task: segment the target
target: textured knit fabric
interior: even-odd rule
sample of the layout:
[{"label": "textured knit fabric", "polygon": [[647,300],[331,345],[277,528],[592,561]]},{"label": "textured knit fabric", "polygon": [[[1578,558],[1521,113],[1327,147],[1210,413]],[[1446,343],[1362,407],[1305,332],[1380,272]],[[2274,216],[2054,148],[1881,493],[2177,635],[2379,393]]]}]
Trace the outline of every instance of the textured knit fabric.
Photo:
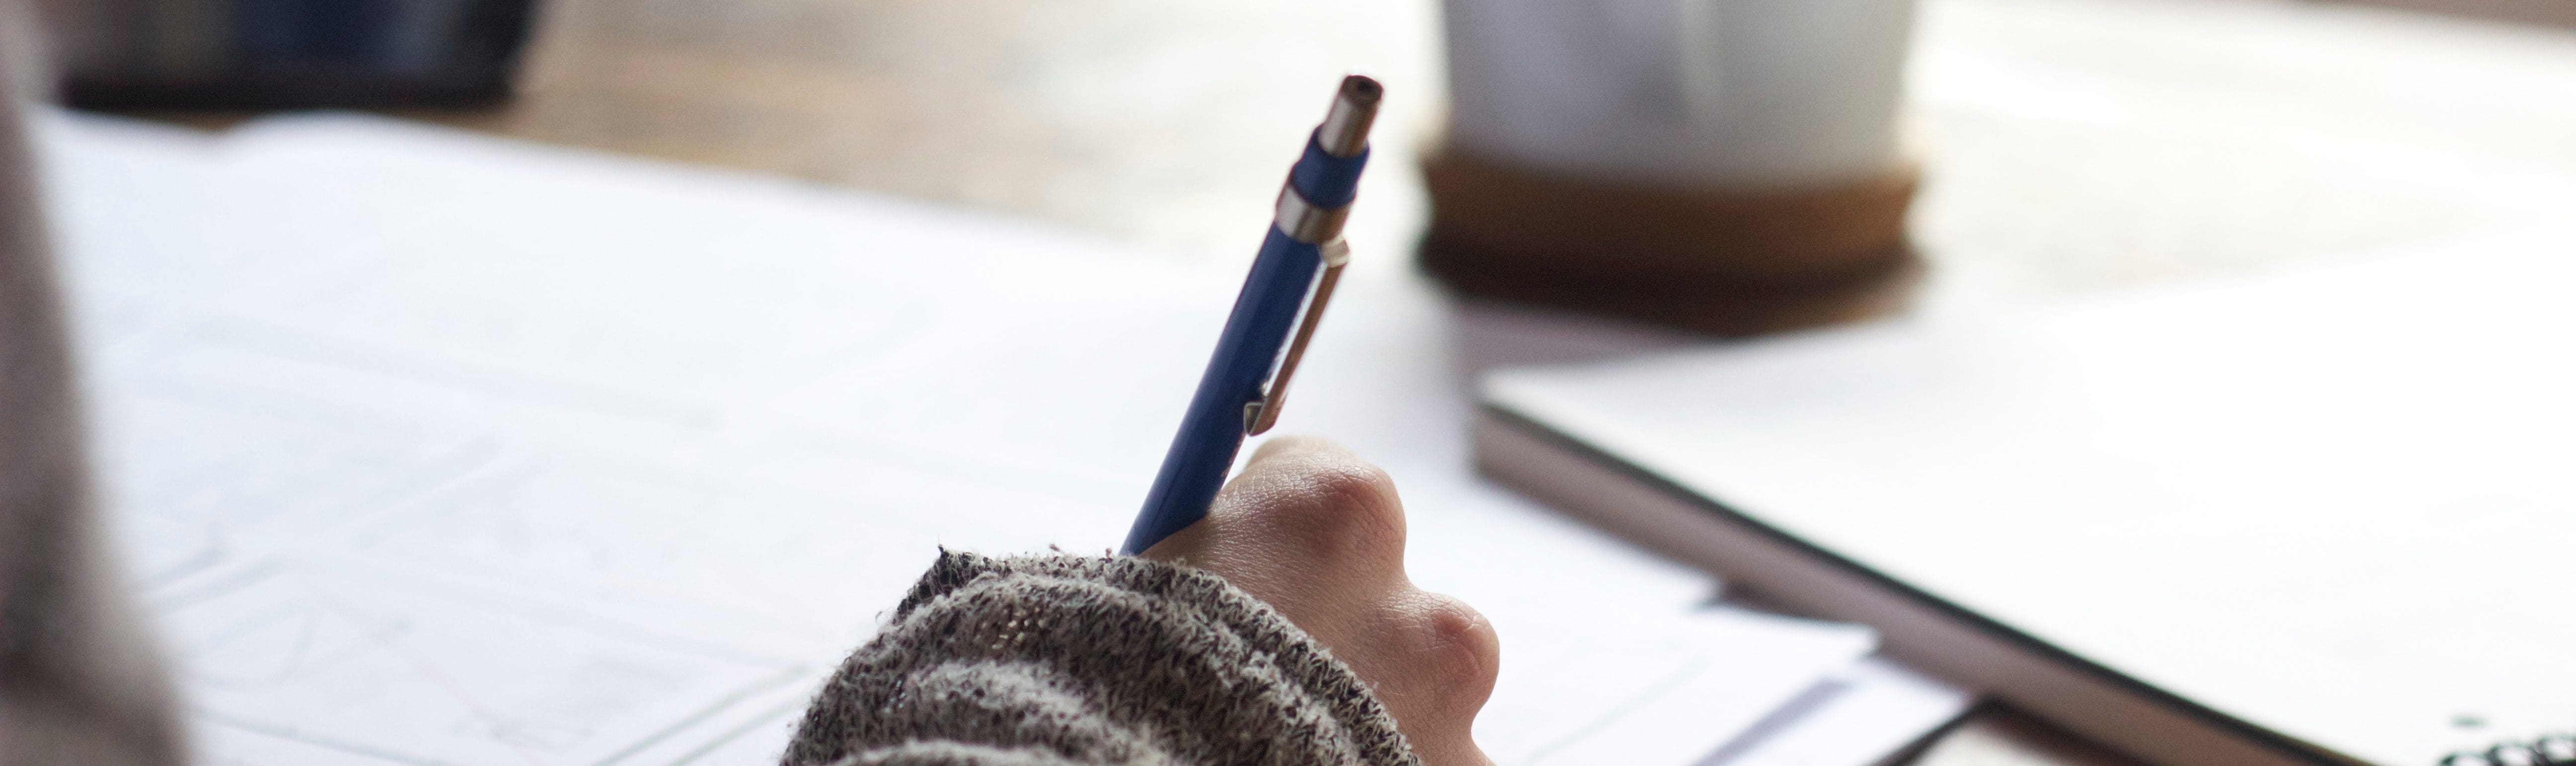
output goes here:
[{"label": "textured knit fabric", "polygon": [[785,756],[788,766],[831,764],[1278,764],[1419,764],[1392,719],[1354,672],[1279,613],[1209,572],[1134,558],[1042,557],[999,559],[947,551],[903,601],[879,636],[851,656],[815,698]]}]

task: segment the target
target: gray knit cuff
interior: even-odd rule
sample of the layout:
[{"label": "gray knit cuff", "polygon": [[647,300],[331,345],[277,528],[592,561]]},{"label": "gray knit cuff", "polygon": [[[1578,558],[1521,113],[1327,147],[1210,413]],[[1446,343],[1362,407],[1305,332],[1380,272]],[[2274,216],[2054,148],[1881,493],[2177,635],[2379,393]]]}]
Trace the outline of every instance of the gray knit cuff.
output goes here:
[{"label": "gray knit cuff", "polygon": [[1351,670],[1279,613],[1210,572],[1137,558],[1052,556],[999,559],[946,551],[897,608],[882,633],[848,659],[811,705],[784,759],[791,766],[815,764],[1419,764],[1389,714]]}]

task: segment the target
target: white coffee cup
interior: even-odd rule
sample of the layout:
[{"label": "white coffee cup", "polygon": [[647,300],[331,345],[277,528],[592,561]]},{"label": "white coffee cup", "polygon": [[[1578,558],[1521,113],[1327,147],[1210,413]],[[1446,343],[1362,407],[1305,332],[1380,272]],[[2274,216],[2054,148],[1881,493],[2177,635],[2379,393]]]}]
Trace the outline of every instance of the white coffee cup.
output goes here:
[{"label": "white coffee cup", "polygon": [[1914,6],[1912,0],[1445,0],[1452,93],[1448,147],[1466,156],[1541,172],[1591,179],[1751,190],[1829,185],[1884,175],[1899,161],[1896,123]]}]

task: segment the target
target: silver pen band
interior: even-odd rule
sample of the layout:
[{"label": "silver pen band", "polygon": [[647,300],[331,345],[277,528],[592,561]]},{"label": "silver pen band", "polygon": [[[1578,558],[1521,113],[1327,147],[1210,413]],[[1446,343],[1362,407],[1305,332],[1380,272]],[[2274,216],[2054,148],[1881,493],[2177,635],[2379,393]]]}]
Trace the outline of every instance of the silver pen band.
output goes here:
[{"label": "silver pen band", "polygon": [[1283,185],[1275,209],[1274,224],[1278,230],[1299,242],[1320,245],[1339,236],[1351,209],[1350,205],[1327,209],[1314,206],[1297,193],[1293,186]]}]

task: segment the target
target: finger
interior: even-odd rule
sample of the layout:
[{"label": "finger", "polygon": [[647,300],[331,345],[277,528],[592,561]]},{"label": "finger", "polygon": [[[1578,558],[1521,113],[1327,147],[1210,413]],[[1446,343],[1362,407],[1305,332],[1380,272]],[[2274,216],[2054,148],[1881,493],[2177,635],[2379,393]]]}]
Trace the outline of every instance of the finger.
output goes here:
[{"label": "finger", "polygon": [[1143,552],[1146,557],[1182,561],[1218,574],[1281,611],[1302,628],[1332,646],[1359,635],[1372,614],[1400,588],[1410,588],[1402,569],[1404,530],[1401,505],[1386,474],[1335,443],[1319,438],[1274,438],[1257,450],[1245,469],[1220,494],[1208,517]]},{"label": "finger", "polygon": [[1379,573],[1400,573],[1406,532],[1402,506],[1394,483],[1386,472],[1333,441],[1313,437],[1291,436],[1269,440],[1257,450],[1244,471],[1220,493],[1211,515],[1271,535],[1264,543],[1293,548],[1306,558]]},{"label": "finger", "polygon": [[1477,764],[1485,762],[1473,739],[1474,718],[1491,693],[1499,667],[1499,644],[1491,623],[1459,599],[1406,586],[1389,594],[1347,644],[1335,646],[1336,655],[1371,683],[1376,694],[1426,764]]},{"label": "finger", "polygon": [[1144,556],[1161,560],[1188,559],[1198,566],[1221,569],[1239,565],[1276,565],[1296,570],[1330,570],[1379,579],[1400,575],[1405,528],[1401,502],[1387,473],[1333,442],[1313,437],[1283,437],[1270,440],[1257,449],[1244,471],[1225,486],[1212,505],[1209,516],[1145,551]]},{"label": "finger", "polygon": [[1211,553],[1226,546],[1219,544],[1247,536],[1256,530],[1246,525],[1235,509],[1246,503],[1237,487],[1244,481],[1245,476],[1279,454],[1282,447],[1297,446],[1313,449],[1324,445],[1299,445],[1298,437],[1280,437],[1268,440],[1257,447],[1246,463],[1246,471],[1229,480],[1211,504],[1208,515],[1140,552],[1139,557],[1163,561],[1186,561],[1205,568],[1209,566]]},{"label": "finger", "polygon": [[1394,689],[1409,713],[1422,720],[1455,723],[1456,733],[1466,734],[1466,727],[1487,700],[1499,673],[1500,642],[1489,620],[1463,601],[1448,595],[1408,589],[1390,604],[1391,619],[1384,623],[1390,634],[1382,639],[1405,664],[1390,680],[1406,688]]}]

